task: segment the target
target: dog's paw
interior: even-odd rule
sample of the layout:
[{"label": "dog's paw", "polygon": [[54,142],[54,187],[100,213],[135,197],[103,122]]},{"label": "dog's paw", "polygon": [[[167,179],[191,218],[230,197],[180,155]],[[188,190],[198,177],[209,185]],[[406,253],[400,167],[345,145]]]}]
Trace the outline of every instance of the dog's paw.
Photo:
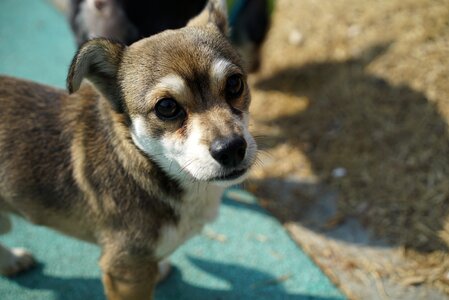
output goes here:
[{"label": "dog's paw", "polygon": [[172,268],[170,262],[167,260],[165,260],[158,263],[158,265],[159,273],[157,279],[157,283],[159,283],[163,281],[168,277],[170,273]]},{"label": "dog's paw", "polygon": [[11,277],[29,269],[34,266],[36,262],[32,254],[25,249],[21,248],[12,248],[6,257],[1,257],[0,270],[0,274]]}]

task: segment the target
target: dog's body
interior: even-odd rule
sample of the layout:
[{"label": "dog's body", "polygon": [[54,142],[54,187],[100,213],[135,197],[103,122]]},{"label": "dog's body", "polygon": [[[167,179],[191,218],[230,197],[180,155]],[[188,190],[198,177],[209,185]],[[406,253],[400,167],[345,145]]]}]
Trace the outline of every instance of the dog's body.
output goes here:
[{"label": "dog's body", "polygon": [[[158,263],[215,217],[224,188],[242,180],[254,160],[256,145],[248,132],[247,113],[250,100],[241,61],[224,36],[226,24],[222,6],[212,1],[210,5],[185,28],[174,31],[167,31],[127,47],[107,40],[92,40],[82,47],[73,61],[68,79],[70,95],[65,92],[29,82],[6,77],[0,78],[0,197],[0,219],[4,233],[8,228],[4,213],[17,214],[37,224],[50,227],[77,238],[99,244],[102,248],[101,266],[107,299],[149,299],[158,274]],[[0,247],[0,272],[13,274],[27,268],[32,262],[30,254]],[[93,83],[81,83],[84,77]]]}]

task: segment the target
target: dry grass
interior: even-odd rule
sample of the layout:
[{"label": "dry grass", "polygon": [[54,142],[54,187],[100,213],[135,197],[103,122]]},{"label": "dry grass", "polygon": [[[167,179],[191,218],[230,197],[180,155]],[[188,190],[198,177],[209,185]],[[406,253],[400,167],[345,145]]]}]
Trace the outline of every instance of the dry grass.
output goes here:
[{"label": "dry grass", "polygon": [[[448,249],[449,245],[449,85],[449,1],[425,0],[300,0],[279,0],[273,18],[273,25],[263,53],[263,67],[260,73],[252,78],[253,96],[253,131],[262,136],[261,143],[269,155],[263,157],[264,167],[256,170],[252,176],[260,182],[299,179],[312,185],[324,184],[339,191],[339,212],[341,216],[355,216],[378,236],[403,249],[403,255],[410,260],[410,265],[394,275],[410,284],[430,283],[449,293],[448,277],[449,263]],[[315,201],[299,188],[297,201]],[[269,201],[285,196],[280,192],[270,194]],[[294,203],[286,209],[294,210]]]}]

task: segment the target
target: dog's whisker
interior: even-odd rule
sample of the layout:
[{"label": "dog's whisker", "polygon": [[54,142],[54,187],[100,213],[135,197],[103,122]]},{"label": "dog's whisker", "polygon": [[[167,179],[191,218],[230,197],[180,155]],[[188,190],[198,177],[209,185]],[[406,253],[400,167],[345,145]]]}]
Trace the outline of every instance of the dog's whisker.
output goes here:
[{"label": "dog's whisker", "polygon": [[274,157],[272,153],[266,150],[262,149],[258,149],[256,153],[256,157],[259,158],[262,156],[264,156],[269,158],[273,158]]},{"label": "dog's whisker", "polygon": [[187,160],[187,162],[182,166],[180,171],[183,172],[192,164],[197,160],[195,158],[191,158],[193,159]]},{"label": "dog's whisker", "polygon": [[172,166],[174,161],[172,160],[171,159],[168,171],[170,174],[171,168]]}]

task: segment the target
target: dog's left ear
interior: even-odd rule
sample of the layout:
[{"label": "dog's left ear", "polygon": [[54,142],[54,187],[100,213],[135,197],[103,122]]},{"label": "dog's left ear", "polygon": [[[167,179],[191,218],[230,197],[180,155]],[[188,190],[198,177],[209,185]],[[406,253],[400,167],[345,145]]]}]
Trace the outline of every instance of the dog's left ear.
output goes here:
[{"label": "dog's left ear", "polygon": [[228,30],[229,32],[227,17],[227,5],[226,0],[209,0],[202,12],[197,16],[188,22],[187,26],[192,26],[196,27],[200,26],[204,26],[208,24],[214,24],[224,35],[228,36]]},{"label": "dog's left ear", "polygon": [[126,46],[122,44],[101,38],[97,38],[89,41],[82,45],[72,61],[67,79],[67,86],[69,93],[76,92],[79,88],[83,79],[85,78],[92,82],[102,95],[110,101],[116,111],[120,111],[122,106],[121,103],[122,100],[117,75],[119,66],[121,62],[123,53]]}]

